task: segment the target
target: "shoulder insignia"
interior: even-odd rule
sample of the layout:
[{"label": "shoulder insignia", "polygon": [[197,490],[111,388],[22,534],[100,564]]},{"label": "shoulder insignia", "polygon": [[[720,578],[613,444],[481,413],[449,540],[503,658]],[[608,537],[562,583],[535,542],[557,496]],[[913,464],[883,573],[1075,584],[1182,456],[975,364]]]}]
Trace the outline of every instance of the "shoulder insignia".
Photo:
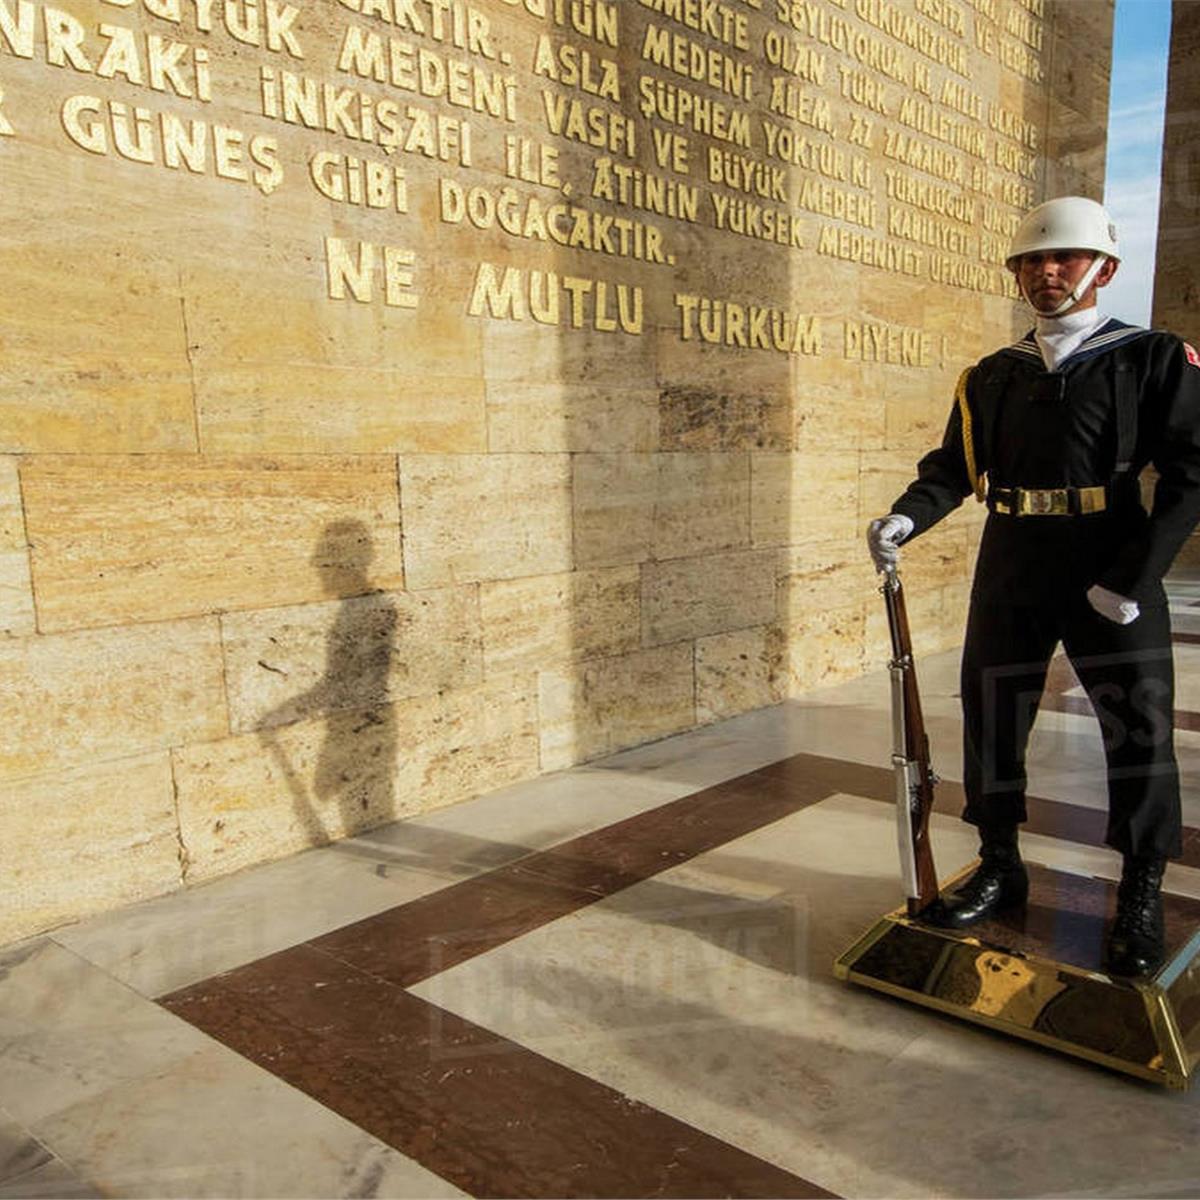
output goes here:
[{"label": "shoulder insignia", "polygon": [[1184,349],[1187,361],[1193,366],[1200,368],[1200,354],[1191,344],[1184,342]]}]

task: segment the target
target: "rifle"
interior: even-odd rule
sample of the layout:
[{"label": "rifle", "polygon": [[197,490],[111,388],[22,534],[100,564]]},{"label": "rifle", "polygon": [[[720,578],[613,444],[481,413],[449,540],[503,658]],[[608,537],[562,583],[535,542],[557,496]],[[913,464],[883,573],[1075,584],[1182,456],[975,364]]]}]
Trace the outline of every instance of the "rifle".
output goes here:
[{"label": "rifle", "polygon": [[895,569],[886,570],[881,591],[885,598],[892,645],[892,659],[889,665],[892,687],[893,739],[892,763],[895,771],[898,837],[902,878],[906,890],[908,915],[915,918],[938,898],[938,884],[928,829],[934,798],[933,790],[938,778],[931,768],[928,737],[925,729],[902,585]]}]

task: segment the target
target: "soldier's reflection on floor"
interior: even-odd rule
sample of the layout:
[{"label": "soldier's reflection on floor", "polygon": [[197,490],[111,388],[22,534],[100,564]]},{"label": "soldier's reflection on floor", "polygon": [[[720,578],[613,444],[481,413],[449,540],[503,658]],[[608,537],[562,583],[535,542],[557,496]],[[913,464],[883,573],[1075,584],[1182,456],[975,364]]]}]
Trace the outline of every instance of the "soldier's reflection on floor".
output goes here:
[{"label": "soldier's reflection on floor", "polygon": [[[388,694],[399,614],[392,596],[373,589],[368,575],[374,552],[370,530],[360,521],[346,519],[326,526],[311,558],[328,596],[343,597],[327,637],[324,672],[313,685],[267,712],[258,723],[258,734],[284,778],[309,844],[319,844],[386,821],[394,814],[396,719]],[[324,730],[301,739],[288,735],[284,727],[303,721],[311,727],[315,716],[324,716]]]}]

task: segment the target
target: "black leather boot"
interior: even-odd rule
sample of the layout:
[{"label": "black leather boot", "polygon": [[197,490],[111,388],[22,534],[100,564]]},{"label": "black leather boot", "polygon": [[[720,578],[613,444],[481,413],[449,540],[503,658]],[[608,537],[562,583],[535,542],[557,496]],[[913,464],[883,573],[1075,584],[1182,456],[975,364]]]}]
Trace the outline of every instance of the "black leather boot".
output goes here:
[{"label": "black leather boot", "polygon": [[1150,975],[1161,963],[1165,954],[1163,909],[1161,891],[1165,860],[1157,856],[1141,857],[1126,856],[1118,891],[1116,916],[1106,945],[1106,967],[1110,973],[1128,976]]},{"label": "black leather boot", "polygon": [[981,829],[980,865],[967,880],[946,897],[939,898],[922,916],[923,920],[941,928],[963,928],[1003,911],[1026,903],[1029,887],[1028,876],[1018,850],[1016,826],[996,829]]}]

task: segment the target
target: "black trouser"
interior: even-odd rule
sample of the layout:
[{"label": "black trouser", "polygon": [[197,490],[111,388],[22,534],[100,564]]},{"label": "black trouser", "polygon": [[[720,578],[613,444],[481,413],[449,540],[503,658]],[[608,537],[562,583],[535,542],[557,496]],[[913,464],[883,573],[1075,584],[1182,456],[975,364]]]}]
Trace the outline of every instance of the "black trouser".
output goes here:
[{"label": "black trouser", "polygon": [[1178,857],[1182,850],[1179,782],[1173,744],[1173,666],[1167,605],[1144,606],[1137,620],[1123,627],[1097,614],[1079,593],[1059,603],[1035,607],[1002,605],[982,600],[972,600],[962,664],[962,701],[964,716],[964,786],[968,800],[963,819],[979,826],[1019,823],[1025,820],[1025,751],[1054,650],[1060,640],[1101,722],[1107,766],[1109,811],[1106,842],[1122,853]]}]

